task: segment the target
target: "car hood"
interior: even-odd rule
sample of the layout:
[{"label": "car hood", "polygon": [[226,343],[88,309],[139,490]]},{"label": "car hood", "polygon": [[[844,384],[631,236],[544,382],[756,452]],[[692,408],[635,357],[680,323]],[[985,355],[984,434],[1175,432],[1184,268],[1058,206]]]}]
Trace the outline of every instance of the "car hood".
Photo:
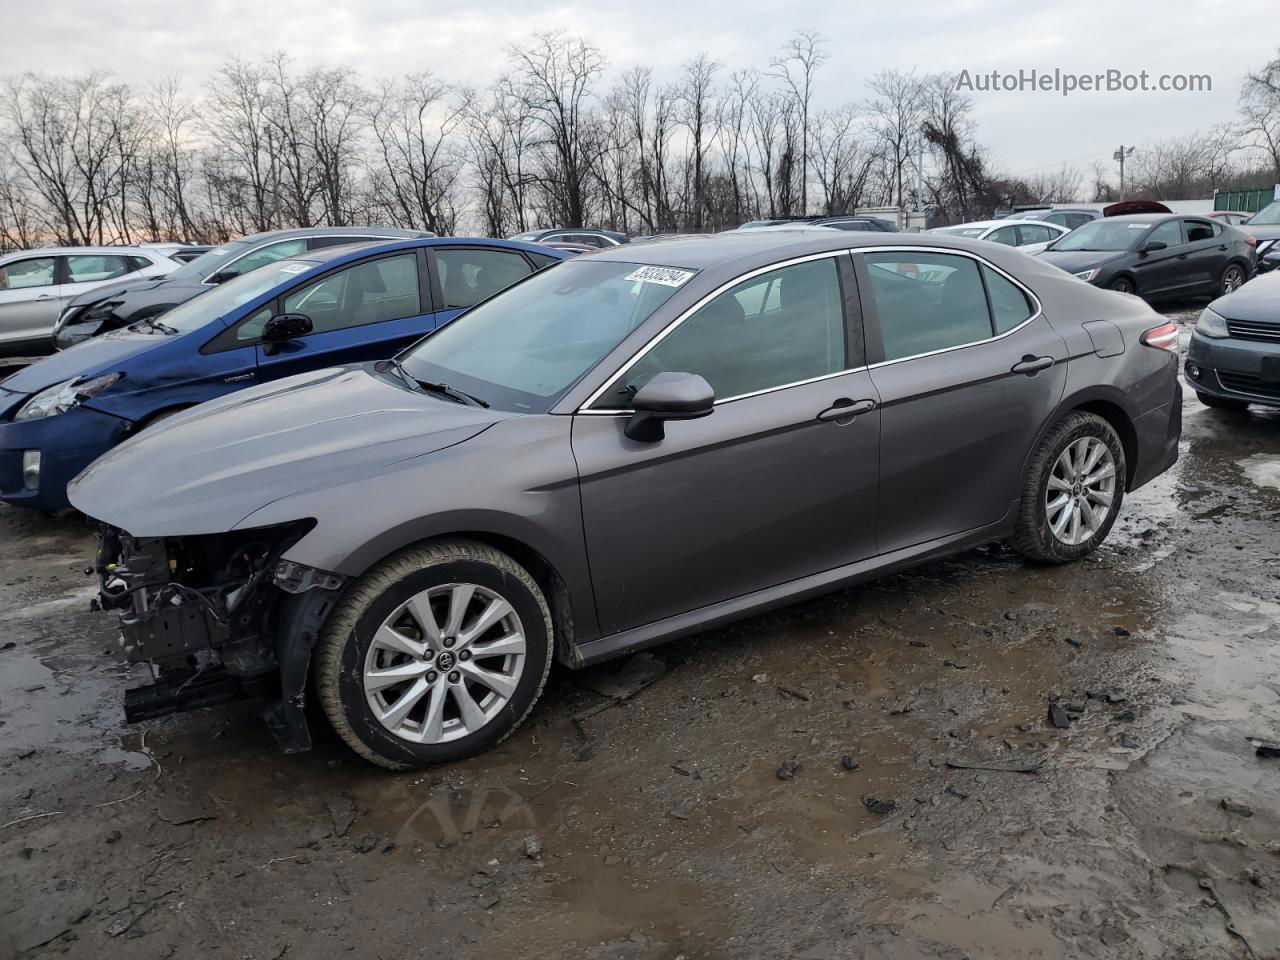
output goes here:
[{"label": "car hood", "polygon": [[1258,322],[1280,325],[1280,272],[1273,271],[1256,277],[1243,285],[1233,292],[1212,302],[1208,307],[1223,317],[1234,320]]},{"label": "car hood", "polygon": [[73,347],[42,359],[24,368],[2,382],[6,390],[29,394],[35,393],[54,384],[78,377],[90,377],[120,371],[123,364],[135,357],[155,348],[172,338],[168,334],[146,333],[125,329],[77,344]]},{"label": "car hood", "polygon": [[1124,255],[1125,251],[1067,251],[1047,250],[1039,254],[1039,258],[1070,273],[1076,273],[1102,266],[1111,261],[1118,259]]},{"label": "car hood", "polygon": [[395,463],[416,458],[472,438],[499,420],[518,415],[467,406],[412,390],[393,374],[378,373],[381,363],[333,368],[300,375],[243,391],[199,406],[153,426],[98,459],[68,486],[69,501],[81,512],[138,536],[178,536],[226,532],[272,501],[322,486],[349,483]]}]

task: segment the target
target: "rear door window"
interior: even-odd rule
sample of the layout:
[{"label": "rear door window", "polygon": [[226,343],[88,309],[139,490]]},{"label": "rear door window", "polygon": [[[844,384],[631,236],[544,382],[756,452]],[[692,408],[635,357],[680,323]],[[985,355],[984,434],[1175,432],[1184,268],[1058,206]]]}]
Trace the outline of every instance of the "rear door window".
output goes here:
[{"label": "rear door window", "polygon": [[967,257],[916,250],[865,254],[871,293],[879,323],[885,361],[897,360],[981,341],[993,337],[993,325],[978,262]]},{"label": "rear door window", "polygon": [[434,252],[445,309],[466,308],[507,287],[531,273],[533,269],[523,256],[509,251],[475,248],[433,248]]},{"label": "rear door window", "polygon": [[69,278],[69,282],[76,283],[111,280],[131,272],[135,269],[129,257],[113,255],[71,255],[66,258]]},{"label": "rear door window", "polygon": [[1020,238],[1019,245],[1023,245],[1048,242],[1055,238],[1058,234],[1048,226],[1038,225],[1024,225],[1017,227]]},{"label": "rear door window", "polygon": [[989,241],[1011,246],[1017,246],[1017,228],[1014,226],[999,227],[983,238]]}]

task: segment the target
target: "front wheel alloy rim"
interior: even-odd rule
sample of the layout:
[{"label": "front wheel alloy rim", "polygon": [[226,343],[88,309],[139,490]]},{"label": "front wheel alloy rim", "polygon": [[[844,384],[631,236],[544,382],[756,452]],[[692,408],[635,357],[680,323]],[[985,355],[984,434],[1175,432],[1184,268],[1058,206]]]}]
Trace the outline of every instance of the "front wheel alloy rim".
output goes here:
[{"label": "front wheel alloy rim", "polygon": [[1086,542],[1098,532],[1109,514],[1115,493],[1116,472],[1114,459],[1108,446],[1097,438],[1085,437],[1071,443],[1059,455],[1050,474],[1045,496],[1046,513],[1051,532],[1060,543],[1073,546]]},{"label": "front wheel alloy rim", "polygon": [[508,705],[521,679],[526,659],[526,639],[519,616],[511,604],[494,590],[475,584],[451,583],[422,590],[395,609],[377,629],[365,657],[362,680],[368,704],[381,725],[396,736],[414,743],[431,744],[446,743],[473,734],[491,722]]}]

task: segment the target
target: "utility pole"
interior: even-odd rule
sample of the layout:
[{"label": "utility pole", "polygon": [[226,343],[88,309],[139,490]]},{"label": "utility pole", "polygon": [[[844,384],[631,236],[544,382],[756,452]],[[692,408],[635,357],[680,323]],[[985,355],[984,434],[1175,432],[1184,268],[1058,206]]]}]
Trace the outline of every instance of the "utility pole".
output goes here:
[{"label": "utility pole", "polygon": [[1126,158],[1132,155],[1134,151],[1134,146],[1124,147],[1122,144],[1113,155],[1113,159],[1119,162],[1120,179],[1119,198],[1122,202],[1125,198],[1125,190],[1124,167]]}]

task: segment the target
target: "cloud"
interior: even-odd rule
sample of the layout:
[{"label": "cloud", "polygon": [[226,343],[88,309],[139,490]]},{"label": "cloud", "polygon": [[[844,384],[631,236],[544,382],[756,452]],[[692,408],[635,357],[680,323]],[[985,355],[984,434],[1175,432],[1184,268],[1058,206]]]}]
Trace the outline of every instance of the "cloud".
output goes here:
[{"label": "cloud", "polygon": [[484,86],[502,71],[508,46],[538,30],[559,29],[587,35],[603,49],[612,75],[637,64],[652,66],[660,78],[674,78],[680,64],[703,50],[730,69],[764,65],[794,29],[817,29],[826,39],[830,58],[819,74],[817,100],[821,107],[864,98],[866,79],[881,69],[1009,71],[1032,67],[1085,73],[1111,68],[1159,73],[1208,73],[1214,79],[1211,93],[1125,94],[975,93],[979,136],[999,166],[1010,172],[1050,169],[1067,159],[1107,159],[1115,146],[1182,134],[1234,119],[1236,97],[1244,72],[1277,55],[1276,39],[1263,30],[1236,30],[1213,0],[1183,0],[1158,6],[1085,0],[1072,4],[1037,4],[1019,0],[893,3],[738,0],[649,0],[645,3],[562,0],[535,6],[513,0],[477,0],[468,4],[399,0],[319,4],[311,0],[217,0],[195,7],[159,0],[107,5],[97,0],[61,0],[56,4],[12,6],[6,13],[5,72],[71,73],[104,68],[139,86],[162,74],[180,73],[193,92],[229,56],[255,57],[283,49],[302,66],[352,64],[369,80],[427,69],[459,85]]}]

